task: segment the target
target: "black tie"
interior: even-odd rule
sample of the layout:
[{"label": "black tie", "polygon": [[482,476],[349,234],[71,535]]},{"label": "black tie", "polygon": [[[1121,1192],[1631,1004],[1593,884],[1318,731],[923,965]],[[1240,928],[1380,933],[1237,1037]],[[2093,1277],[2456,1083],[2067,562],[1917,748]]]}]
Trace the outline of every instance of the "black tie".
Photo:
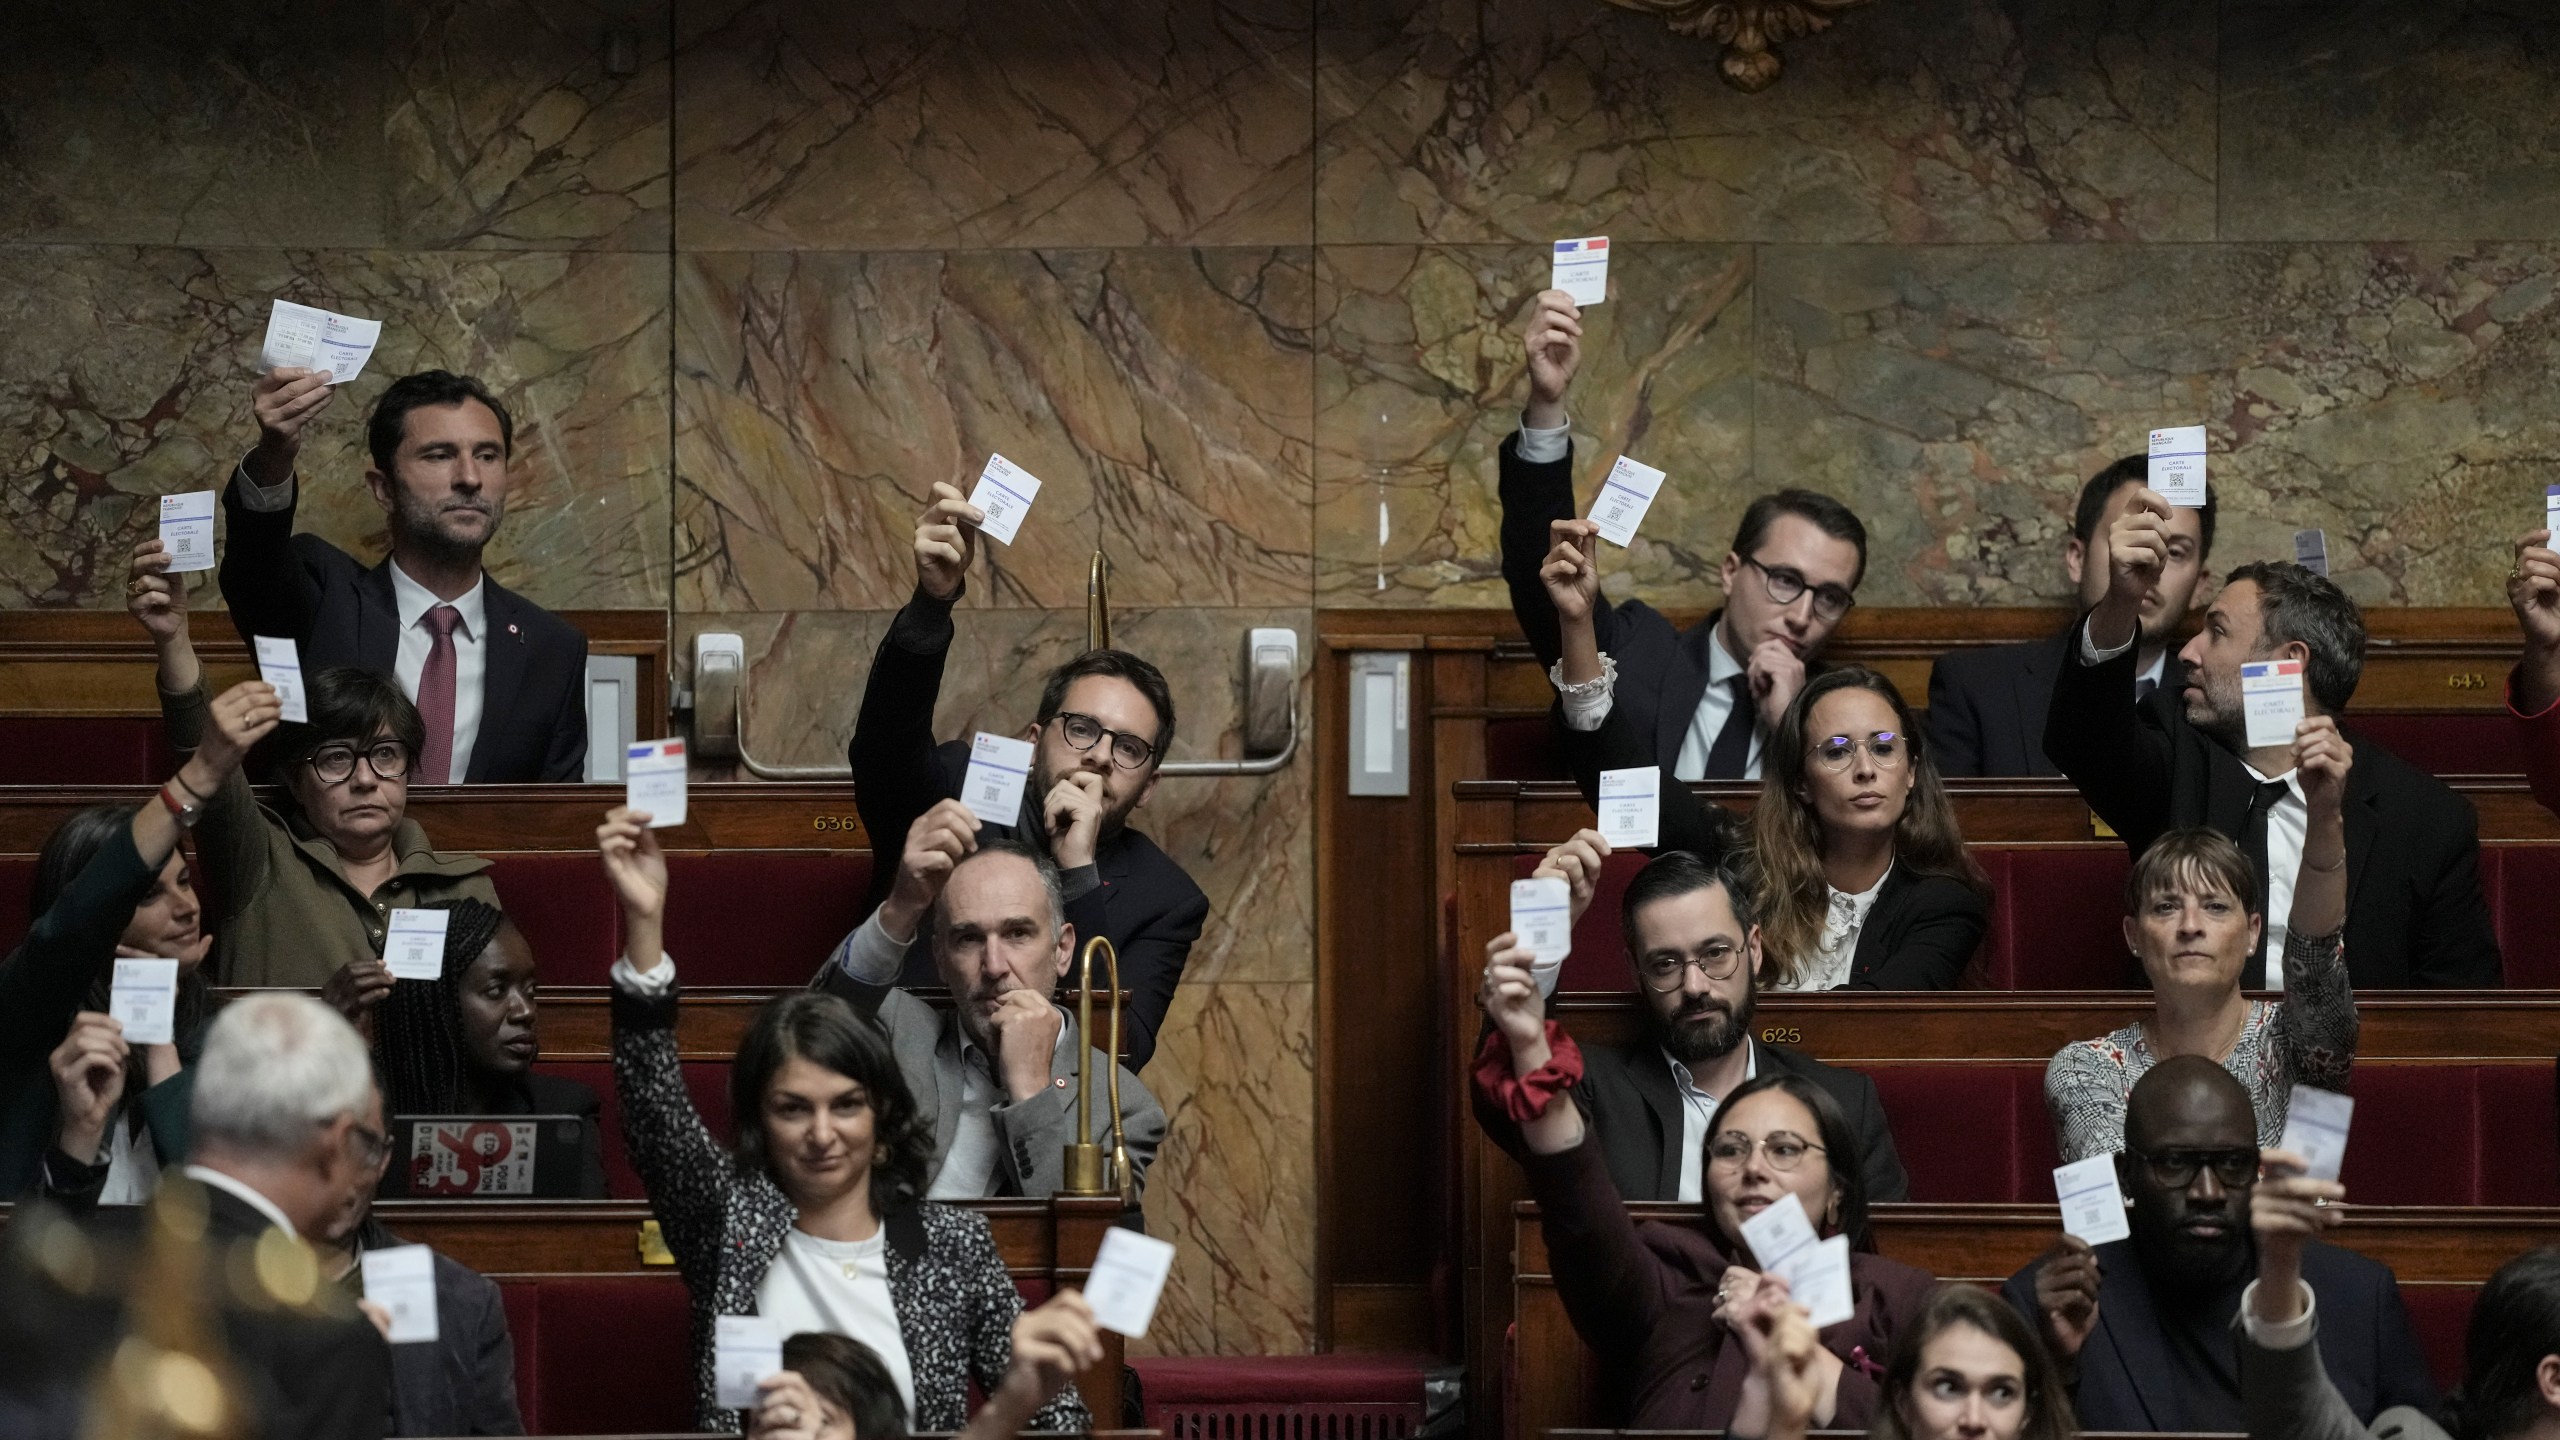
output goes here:
[{"label": "black tie", "polygon": [[1745,779],[1755,721],[1747,674],[1733,676],[1726,684],[1733,694],[1728,716],[1707,757],[1703,779]]},{"label": "black tie", "polygon": [[2147,703],[2158,689],[2159,683],[2157,679],[2150,677],[2138,678],[2135,690],[2137,705]]},{"label": "black tie", "polygon": [[2255,784],[2244,822],[2242,836],[2243,847],[2255,870],[2257,881],[2256,909],[2263,917],[2257,944],[2243,977],[2243,989],[2258,990],[2266,988],[2267,967],[2266,962],[2267,909],[2270,895],[2268,847],[2270,809],[2289,792],[2284,780],[2270,780]]}]

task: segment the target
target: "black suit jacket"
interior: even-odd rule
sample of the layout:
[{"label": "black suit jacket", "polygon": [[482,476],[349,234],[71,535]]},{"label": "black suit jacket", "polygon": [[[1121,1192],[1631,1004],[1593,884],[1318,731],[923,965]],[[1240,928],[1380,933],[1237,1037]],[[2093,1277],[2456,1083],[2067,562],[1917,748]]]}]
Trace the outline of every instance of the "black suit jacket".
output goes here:
[{"label": "black suit jacket", "polygon": [[[1945,652],[1934,664],[1930,678],[1927,726],[1933,759],[1942,776],[2060,776],[2062,771],[2046,754],[2043,741],[2055,681],[2076,640],[2076,626],[2069,626],[2045,640]],[[2164,658],[2159,703],[2172,704],[2184,682],[2185,666],[2174,653]]]},{"label": "black suit jacket", "polygon": [[[849,749],[858,810],[879,861],[873,867],[871,909],[889,894],[908,830],[935,803],[961,795],[971,748],[964,740],[937,745],[932,732],[933,714],[953,629],[949,607],[919,592],[893,621],[875,656]],[[1131,995],[1124,1019],[1125,1063],[1135,1073],[1150,1059],[1191,947],[1206,920],[1208,898],[1181,867],[1144,834],[1127,827],[1096,848],[1099,885],[1066,903],[1078,948],[1095,935],[1108,936],[1119,960],[1121,987]],[[927,935],[919,934],[908,953],[904,983],[938,984]],[[985,834],[1017,836],[1045,849],[1045,840],[1021,826],[986,826]],[[1036,810],[1041,798],[1025,789],[1025,813]]]},{"label": "black suit jacket", "polygon": [[[1599,648],[1617,663],[1613,711],[1624,714],[1633,733],[1647,743],[1651,760],[1670,774],[1709,683],[1710,651],[1721,610],[1684,631],[1640,599],[1613,606],[1596,605],[1592,616]],[[1517,620],[1545,668],[1554,666],[1561,654],[1560,624],[1537,573],[1550,546],[1549,532],[1552,521],[1577,517],[1571,478],[1572,454],[1549,464],[1531,464],[1518,458],[1516,430],[1499,450],[1502,568]]]},{"label": "black suit jacket", "polygon": [[[1685,1106],[1672,1080],[1664,1051],[1647,1041],[1628,1046],[1582,1046],[1586,1073],[1575,1094],[1591,1124],[1618,1192],[1628,1201],[1677,1201],[1683,1160],[1679,1146],[1685,1131]],[[1873,1081],[1857,1072],[1830,1067],[1798,1051],[1753,1040],[1759,1074],[1786,1071],[1817,1084],[1840,1105],[1862,1146],[1862,1170],[1870,1202],[1908,1200],[1909,1184]],[[1523,1154],[1518,1127],[1470,1087],[1477,1118],[1488,1135],[1517,1159]]]},{"label": "black suit jacket", "polygon": [[[2350,899],[2343,942],[2353,984],[2358,990],[2422,987],[2488,988],[2501,985],[2501,957],[2478,877],[2477,815],[2467,800],[2379,746],[2347,732],[2354,758],[2343,803]],[[2245,822],[2252,782],[2241,758],[2185,721],[2179,705],[2136,706],[2130,699],[2134,651],[2093,667],[2071,660],[2059,670],[2045,736],[2046,750],[2136,856],[2168,828],[2203,825],[2237,838]],[[2069,641],[2076,648],[2085,615]]]},{"label": "black suit jacket", "polygon": [[[494,1282],[440,1252],[432,1252],[439,1338],[434,1342],[391,1345],[391,1436],[411,1437],[511,1436],[524,1434],[516,1391],[513,1347],[500,1290]],[[377,1218],[368,1217],[359,1242],[362,1250],[388,1249],[409,1243],[387,1230]]]},{"label": "black suit jacket", "polygon": [[[2236,1353],[2229,1322],[2236,1309],[2238,1287],[2219,1304],[2219,1323],[2207,1326],[2209,1352],[2228,1383],[2207,1396],[2187,1393],[2163,1378],[2183,1372],[2170,1355],[2172,1343],[2132,1240],[2096,1246],[2101,1272],[2097,1323],[2081,1351],[2073,1400],[2081,1429],[2093,1432],[2210,1432],[2242,1429]],[[2391,1270],[2351,1251],[2314,1241],[2305,1245],[2301,1273],[2317,1299],[2317,1345],[2331,1378],[2362,1423],[2394,1405],[2413,1405],[2432,1415],[2440,1402]],[[2041,1258],[2011,1277],[2002,1293],[2031,1325],[2040,1323],[2034,1288]]]},{"label": "black suit jacket", "polygon": [[[233,623],[245,642],[259,635],[294,639],[306,672],[343,664],[391,678],[396,671],[400,615],[387,560],[369,569],[318,536],[293,533],[294,507],[262,513],[239,503],[236,482],[223,490],[228,531],[218,577]],[[466,780],[470,783],[577,782],[583,779],[586,748],[586,637],[567,623],[483,575],[487,630],[481,713]]]}]

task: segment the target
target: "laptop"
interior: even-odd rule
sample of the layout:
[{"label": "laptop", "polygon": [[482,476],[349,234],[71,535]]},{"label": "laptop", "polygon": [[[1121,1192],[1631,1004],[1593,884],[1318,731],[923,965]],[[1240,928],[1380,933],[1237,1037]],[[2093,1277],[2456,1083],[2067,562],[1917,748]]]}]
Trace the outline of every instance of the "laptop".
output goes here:
[{"label": "laptop", "polygon": [[386,1198],[450,1199],[471,1198],[581,1198],[589,1121],[570,1115],[523,1116],[400,1116],[391,1120],[391,1160],[378,1194]]}]

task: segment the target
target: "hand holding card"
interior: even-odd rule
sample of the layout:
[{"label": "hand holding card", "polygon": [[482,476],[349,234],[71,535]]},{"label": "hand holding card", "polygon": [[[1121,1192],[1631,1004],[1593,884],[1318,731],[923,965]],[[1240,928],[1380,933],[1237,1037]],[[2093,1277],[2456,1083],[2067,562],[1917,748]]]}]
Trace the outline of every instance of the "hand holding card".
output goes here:
[{"label": "hand holding card", "polygon": [[1571,951],[1570,887],[1563,878],[1547,874],[1511,882],[1511,927],[1517,946],[1534,954],[1533,971],[1543,976],[1559,967]]},{"label": "hand holding card", "polygon": [[1021,822],[1022,803],[1034,754],[1032,743],[983,732],[976,733],[960,799],[982,824],[1012,826]]},{"label": "hand holding card", "polygon": [[383,1308],[391,1317],[388,1341],[393,1344],[432,1343],[439,1339],[440,1332],[434,1280],[432,1251],[426,1245],[408,1245],[362,1252],[360,1260],[364,1298]]},{"label": "hand holding card", "polygon": [[282,721],[309,724],[309,715],[296,643],[288,638],[254,636],[254,649],[261,677],[276,692]]},{"label": "hand holding card", "polygon": [[1168,1242],[1117,1227],[1106,1231],[1083,1290],[1097,1325],[1132,1338],[1144,1337],[1173,1265],[1177,1248]]}]

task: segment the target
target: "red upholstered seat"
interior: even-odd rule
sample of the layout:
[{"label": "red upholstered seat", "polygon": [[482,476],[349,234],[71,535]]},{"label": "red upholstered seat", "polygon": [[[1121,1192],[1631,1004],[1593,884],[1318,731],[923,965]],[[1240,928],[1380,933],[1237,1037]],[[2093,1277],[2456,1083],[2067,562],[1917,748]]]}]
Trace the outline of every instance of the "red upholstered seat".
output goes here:
[{"label": "red upholstered seat", "polygon": [[1569,769],[1548,717],[1544,716],[1489,719],[1485,736],[1486,756],[1485,779],[1518,781],[1570,779]]},{"label": "red upholstered seat", "polygon": [[175,760],[166,746],[162,724],[157,716],[74,717],[68,716],[0,716],[0,785],[151,784],[175,770]]},{"label": "red upholstered seat", "polygon": [[[504,909],[527,938],[536,960],[542,984],[600,986],[609,983],[609,971],[618,954],[619,903],[593,854],[509,854],[493,857],[492,878]],[[686,858],[674,857],[671,869]]]},{"label": "red upholstered seat", "polygon": [[1130,1360],[1142,1379],[1151,1413],[1158,1404],[1363,1403],[1421,1403],[1424,1367],[1437,1362],[1423,1356],[1337,1353],[1333,1354],[1220,1357],[1143,1357]]},{"label": "red upholstered seat", "polygon": [[2141,988],[2146,984],[2122,937],[2122,891],[2131,862],[2121,845],[2050,847],[2026,846],[1976,847],[1996,887],[1990,925],[1977,960],[1984,982],[1997,988],[2071,990]]},{"label": "red upholstered seat", "polygon": [[2372,740],[2410,764],[2432,775],[2516,775],[2525,771],[2523,748],[2515,723],[2501,710],[2454,713],[2367,713],[2359,710],[2351,712],[2347,727],[2360,738]]},{"label": "red upholstered seat", "polygon": [[871,874],[871,856],[860,852],[738,852],[671,858],[667,948],[690,986],[803,986],[862,916]]},{"label": "red upholstered seat", "polygon": [[[609,1061],[541,1062],[537,1066],[543,1072],[586,1083],[600,1095],[604,1163],[611,1198],[645,1199],[645,1192],[628,1158],[620,1106]],[[684,1078],[696,1108],[714,1138],[726,1144],[731,1135],[728,1081],[731,1064],[725,1060],[684,1060]]]},{"label": "red upholstered seat", "polygon": [[2480,1286],[2463,1284],[2403,1283],[2401,1292],[2432,1377],[2440,1389],[2449,1392],[2462,1380],[2467,1328]]},{"label": "red upholstered seat", "polygon": [[2560,943],[2554,943],[2560,927],[2560,843],[2510,840],[2481,847],[2481,883],[2501,945],[2504,983],[2509,988],[2560,989]]},{"label": "red upholstered seat", "polygon": [[2026,1203],[2052,1200],[2052,1169],[2059,1163],[2051,1123],[2042,1097],[2043,1065],[1995,1064],[1957,1061],[1857,1067],[1874,1079],[1911,1186],[1911,1201],[1927,1203]]},{"label": "red upholstered seat", "polygon": [[554,1435],[665,1434],[692,1429],[694,1398],[688,1291],[673,1269],[633,1276],[548,1276],[502,1283],[516,1351],[520,1407],[529,1433]]}]

